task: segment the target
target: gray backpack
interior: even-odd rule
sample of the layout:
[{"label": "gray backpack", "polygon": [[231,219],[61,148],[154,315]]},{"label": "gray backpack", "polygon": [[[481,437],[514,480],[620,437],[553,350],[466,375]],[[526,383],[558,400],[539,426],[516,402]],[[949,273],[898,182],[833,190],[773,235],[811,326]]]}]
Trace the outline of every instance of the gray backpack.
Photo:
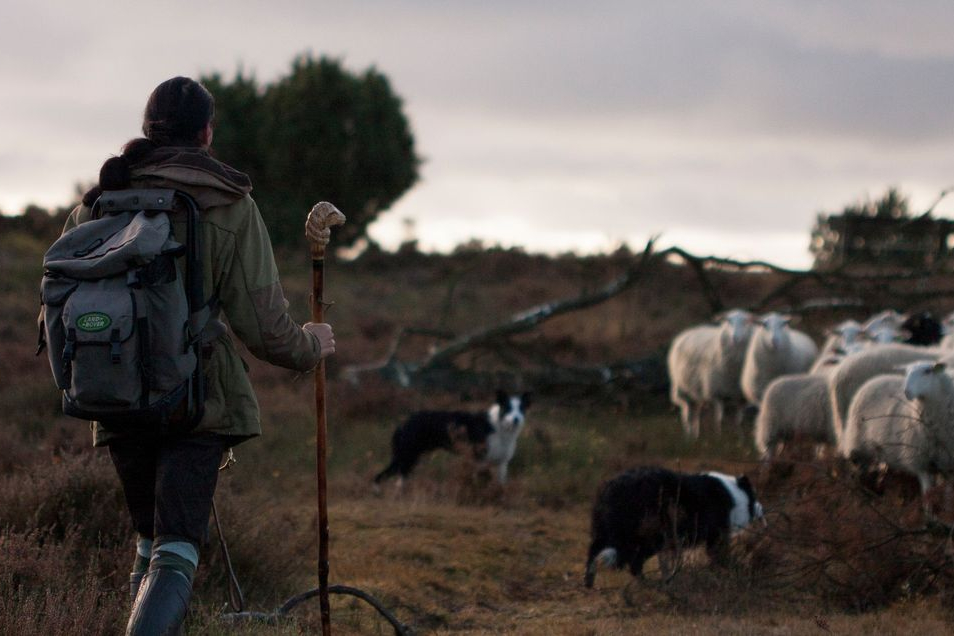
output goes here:
[{"label": "gray backpack", "polygon": [[[109,430],[141,431],[162,434],[192,430],[202,417],[204,394],[200,335],[211,314],[202,297],[202,267],[197,206],[190,196],[170,189],[105,191],[92,207],[92,219],[65,232],[46,252],[40,298],[45,310],[41,333],[41,351],[45,342],[56,385],[63,391],[63,413],[82,419],[98,421]],[[169,215],[185,212],[187,232],[184,244],[176,240]],[[185,272],[181,271],[176,257],[184,254]]]}]

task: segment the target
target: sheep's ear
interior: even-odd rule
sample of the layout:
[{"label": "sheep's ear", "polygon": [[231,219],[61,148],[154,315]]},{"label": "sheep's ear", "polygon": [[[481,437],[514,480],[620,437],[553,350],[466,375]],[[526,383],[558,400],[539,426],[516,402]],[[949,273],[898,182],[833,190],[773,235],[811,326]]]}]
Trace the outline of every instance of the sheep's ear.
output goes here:
[{"label": "sheep's ear", "polygon": [[946,369],[947,365],[943,362],[937,362],[931,369],[932,373],[943,373]]}]

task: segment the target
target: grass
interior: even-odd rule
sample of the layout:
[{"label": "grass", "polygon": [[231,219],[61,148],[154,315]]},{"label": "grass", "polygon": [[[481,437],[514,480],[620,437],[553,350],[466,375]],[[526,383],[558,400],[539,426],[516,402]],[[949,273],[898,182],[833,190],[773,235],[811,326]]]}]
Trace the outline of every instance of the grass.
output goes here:
[{"label": "grass", "polygon": [[[640,394],[537,394],[505,488],[499,486],[465,457],[436,452],[422,463],[400,493],[390,484],[376,493],[370,479],[388,462],[390,433],[415,408],[483,408],[490,396],[403,390],[373,378],[355,388],[337,377],[342,365],[380,359],[401,326],[438,326],[462,333],[539,302],[568,296],[616,276],[626,264],[617,258],[549,259],[499,251],[443,257],[400,255],[332,265],[327,288],[340,349],[328,371],[331,580],[371,592],[421,634],[687,634],[950,633],[952,586],[948,538],[913,534],[887,541],[894,527],[918,528],[917,510],[898,497],[873,498],[827,464],[791,463],[760,472],[749,439],[732,430],[687,441],[666,398]],[[4,236],[2,262],[17,271],[0,286],[3,378],[14,378],[0,393],[0,633],[35,634],[64,633],[113,634],[122,630],[128,606],[124,590],[134,542],[111,465],[103,451],[90,449],[86,425],[60,416],[45,359],[34,357],[37,264],[43,248],[33,240]],[[316,584],[317,566],[314,417],[312,378],[269,367],[246,356],[262,406],[264,435],[237,448],[238,464],[222,474],[216,498],[235,567],[251,610],[269,610]],[[672,582],[664,584],[652,560],[643,583],[622,572],[601,569],[593,591],[581,586],[591,503],[599,482],[624,469],[645,462],[693,471],[714,469],[753,474],[772,525],[739,538],[737,553],[727,568],[713,568],[695,553]],[[611,303],[548,323],[541,332],[570,362],[587,363],[644,355],[664,347],[675,331],[707,313],[686,271],[665,267],[631,292]],[[203,551],[187,634],[300,634],[318,629],[317,601],[303,603],[280,626],[226,625],[219,619],[226,599],[226,569],[214,538]],[[391,630],[368,606],[349,597],[331,597],[335,634],[391,634]],[[291,255],[282,261],[285,288],[299,321],[307,307],[307,261]],[[722,280],[726,301],[743,304],[772,281],[762,278]],[[402,355],[416,355],[430,343],[410,342]]]}]

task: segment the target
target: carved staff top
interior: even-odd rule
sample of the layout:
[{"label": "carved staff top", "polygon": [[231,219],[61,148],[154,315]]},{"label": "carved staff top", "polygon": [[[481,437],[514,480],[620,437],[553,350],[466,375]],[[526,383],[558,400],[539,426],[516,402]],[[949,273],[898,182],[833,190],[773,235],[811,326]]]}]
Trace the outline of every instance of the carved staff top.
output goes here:
[{"label": "carved staff top", "polygon": [[323,201],[314,205],[308,215],[305,228],[306,237],[311,242],[313,258],[320,259],[324,257],[325,249],[330,240],[330,227],[345,224],[346,216],[332,204],[328,202]]}]

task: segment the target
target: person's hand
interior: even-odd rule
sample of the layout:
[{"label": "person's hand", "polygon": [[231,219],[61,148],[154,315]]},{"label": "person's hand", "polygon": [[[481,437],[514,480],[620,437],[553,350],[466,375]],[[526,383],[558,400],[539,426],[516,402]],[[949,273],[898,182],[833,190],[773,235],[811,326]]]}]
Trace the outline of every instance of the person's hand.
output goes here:
[{"label": "person's hand", "polygon": [[319,323],[307,322],[301,327],[306,331],[312,334],[318,339],[320,346],[320,354],[322,360],[335,352],[335,343],[334,334],[331,325],[326,323]]}]

